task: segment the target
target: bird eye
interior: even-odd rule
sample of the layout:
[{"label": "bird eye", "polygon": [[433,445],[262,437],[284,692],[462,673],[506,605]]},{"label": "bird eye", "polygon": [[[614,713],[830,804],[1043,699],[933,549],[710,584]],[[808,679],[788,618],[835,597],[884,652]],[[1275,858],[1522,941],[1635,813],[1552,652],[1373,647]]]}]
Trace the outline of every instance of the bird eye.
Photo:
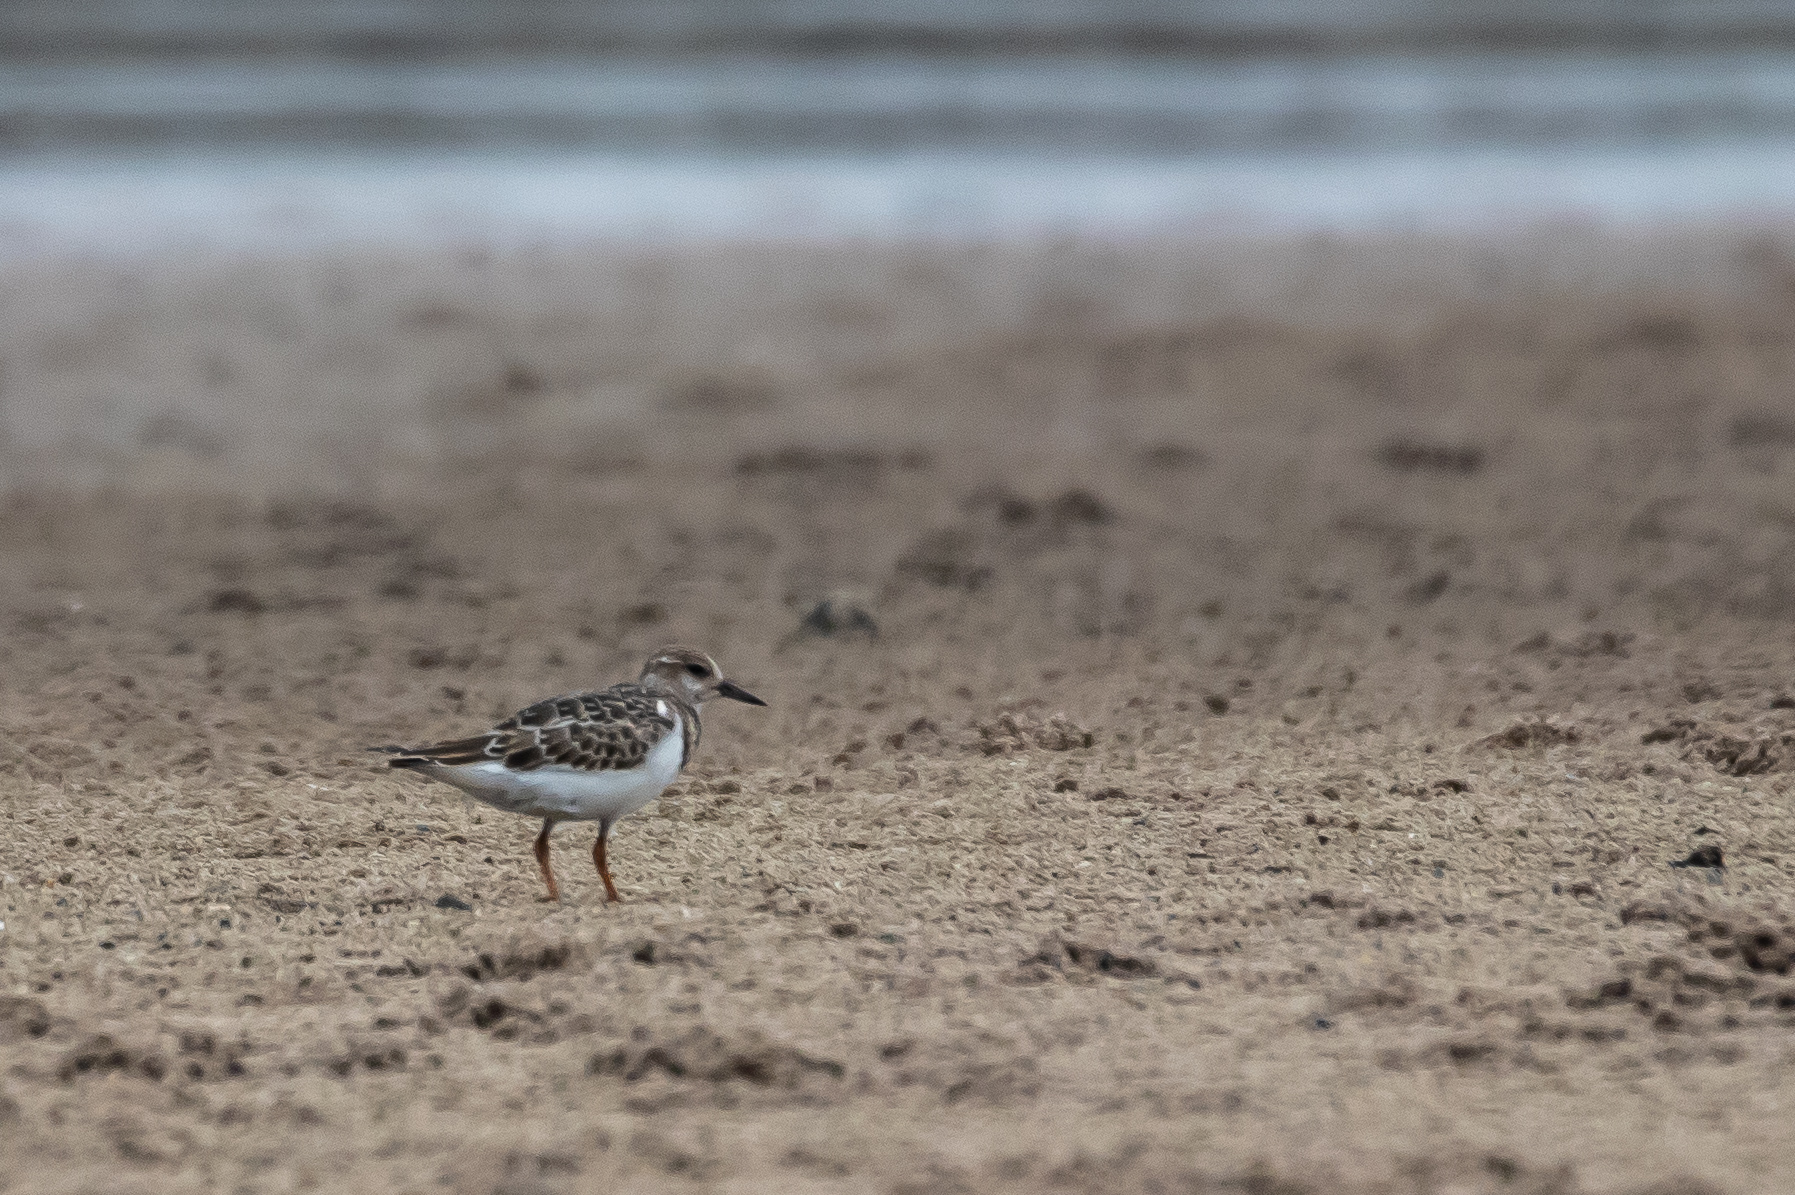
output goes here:
[{"label": "bird eye", "polygon": [[691,663],[686,666],[686,671],[695,677],[703,677],[707,675],[708,669],[705,665],[697,663]]}]

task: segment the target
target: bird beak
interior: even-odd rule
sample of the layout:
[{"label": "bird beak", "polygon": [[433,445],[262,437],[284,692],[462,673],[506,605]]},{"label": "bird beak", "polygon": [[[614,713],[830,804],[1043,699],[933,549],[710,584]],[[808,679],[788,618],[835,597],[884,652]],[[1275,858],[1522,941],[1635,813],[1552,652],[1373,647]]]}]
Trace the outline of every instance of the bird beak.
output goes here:
[{"label": "bird beak", "polygon": [[766,702],[730,681],[726,680],[719,683],[716,695],[757,706],[767,706]]}]

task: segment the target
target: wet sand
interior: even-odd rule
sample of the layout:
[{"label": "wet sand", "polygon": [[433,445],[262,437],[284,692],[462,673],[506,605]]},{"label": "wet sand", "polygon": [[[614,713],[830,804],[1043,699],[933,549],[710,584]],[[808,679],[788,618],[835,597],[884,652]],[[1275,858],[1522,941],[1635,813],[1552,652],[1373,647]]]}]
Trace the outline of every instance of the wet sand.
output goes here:
[{"label": "wet sand", "polygon": [[[845,249],[818,264],[743,252],[706,287],[702,258],[456,257],[15,267],[5,295],[6,504],[0,522],[0,1190],[786,1191],[1765,1192],[1795,1188],[1788,1124],[1795,951],[1795,289],[1788,257],[1756,242],[1725,286],[1498,271],[1403,302],[1398,249],[1328,258],[1322,299],[1290,262],[1265,294],[1237,256],[1223,286],[1187,246],[1111,260]],[[536,697],[624,678],[663,641],[701,644],[772,708],[713,707],[687,778],[612,839],[623,905],[605,906],[581,826],[556,835],[564,904],[542,905],[527,823],[382,767],[364,748],[474,731]]]}]

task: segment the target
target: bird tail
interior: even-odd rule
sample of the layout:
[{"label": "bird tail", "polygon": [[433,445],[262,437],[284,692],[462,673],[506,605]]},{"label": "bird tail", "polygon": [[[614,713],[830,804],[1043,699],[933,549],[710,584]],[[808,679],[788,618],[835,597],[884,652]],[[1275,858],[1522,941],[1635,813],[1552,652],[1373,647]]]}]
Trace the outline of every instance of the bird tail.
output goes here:
[{"label": "bird tail", "polygon": [[388,767],[399,769],[414,769],[424,767],[430,762],[428,756],[414,749],[393,745],[382,745],[368,749],[373,752],[387,754],[395,757],[388,761]]},{"label": "bird tail", "polygon": [[376,747],[370,750],[394,756],[388,762],[389,767],[399,769],[417,769],[437,765],[451,766],[479,762],[491,759],[486,750],[491,739],[487,736],[478,736],[473,738],[445,742],[417,748],[406,748],[392,745]]}]

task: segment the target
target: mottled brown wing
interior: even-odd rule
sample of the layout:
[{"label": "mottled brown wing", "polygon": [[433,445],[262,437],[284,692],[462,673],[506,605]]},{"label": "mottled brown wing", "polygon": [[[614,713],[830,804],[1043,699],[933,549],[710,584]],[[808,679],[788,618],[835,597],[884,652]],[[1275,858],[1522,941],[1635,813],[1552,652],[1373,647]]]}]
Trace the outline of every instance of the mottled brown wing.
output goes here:
[{"label": "mottled brown wing", "polygon": [[639,687],[625,684],[601,691],[562,696],[538,702],[512,715],[485,734],[406,752],[406,756],[451,765],[500,760],[513,769],[525,772],[552,765],[587,771],[623,770],[639,766],[657,742],[674,729],[674,721],[660,713],[660,702]]}]

